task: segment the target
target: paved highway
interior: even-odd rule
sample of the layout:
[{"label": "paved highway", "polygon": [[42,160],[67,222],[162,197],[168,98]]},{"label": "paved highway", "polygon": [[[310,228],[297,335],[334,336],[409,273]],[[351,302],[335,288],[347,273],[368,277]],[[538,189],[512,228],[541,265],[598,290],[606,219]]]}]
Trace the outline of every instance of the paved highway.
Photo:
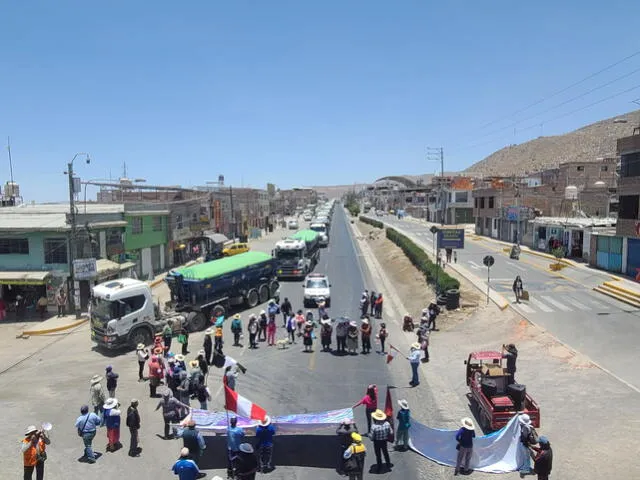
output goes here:
[{"label": "paved highway", "polygon": [[[551,260],[523,252],[519,260],[511,260],[503,250],[504,246],[485,238],[467,234],[464,249],[457,252],[457,262],[479,277],[486,279],[488,270],[483,264],[483,259],[487,254],[494,257],[495,263],[491,269],[491,287],[510,300],[510,307],[527,319],[544,328],[572,348],[587,356],[594,362],[640,393],[640,373],[635,364],[637,356],[637,340],[640,336],[640,311],[620,302],[593,291],[594,287],[612,278],[606,272],[580,267],[567,267],[557,273],[549,270]],[[429,230],[432,224],[411,219],[399,220],[395,217],[387,215],[378,219],[404,231],[430,253],[434,251],[433,235]],[[516,304],[511,285],[518,274],[522,277],[524,288],[530,292],[530,300]]]}]

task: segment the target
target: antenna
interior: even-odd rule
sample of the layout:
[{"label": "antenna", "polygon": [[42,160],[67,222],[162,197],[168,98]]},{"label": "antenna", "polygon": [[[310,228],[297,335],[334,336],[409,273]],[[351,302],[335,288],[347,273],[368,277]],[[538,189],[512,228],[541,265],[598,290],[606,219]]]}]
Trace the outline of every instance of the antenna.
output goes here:
[{"label": "antenna", "polygon": [[127,175],[127,167],[126,162],[127,161],[123,162],[123,178],[128,178]]},{"label": "antenna", "polygon": [[10,180],[13,184],[14,180],[13,173],[12,160],[10,142],[10,138],[8,135],[7,140],[7,147],[9,160],[10,172]]}]

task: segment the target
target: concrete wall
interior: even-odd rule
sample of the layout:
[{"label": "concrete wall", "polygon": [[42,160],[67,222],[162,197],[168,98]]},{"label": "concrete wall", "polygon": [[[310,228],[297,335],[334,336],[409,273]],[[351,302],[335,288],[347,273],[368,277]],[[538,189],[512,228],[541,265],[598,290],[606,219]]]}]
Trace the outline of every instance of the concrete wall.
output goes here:
[{"label": "concrete wall", "polygon": [[68,272],[68,260],[64,263],[58,264],[45,264],[44,243],[44,239],[64,239],[67,243],[67,253],[66,258],[68,259],[68,237],[66,233],[52,232],[30,232],[23,235],[8,235],[5,233],[0,233],[0,238],[27,238],[29,243],[29,255],[24,255],[12,254],[0,255],[0,269],[12,271],[31,270],[62,270]]}]

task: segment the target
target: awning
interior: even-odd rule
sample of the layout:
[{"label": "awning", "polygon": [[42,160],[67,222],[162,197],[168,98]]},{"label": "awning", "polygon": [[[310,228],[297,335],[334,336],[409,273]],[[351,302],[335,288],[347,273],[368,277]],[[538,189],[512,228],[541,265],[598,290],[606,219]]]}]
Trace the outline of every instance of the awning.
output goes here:
[{"label": "awning", "polygon": [[136,267],[136,263],[132,262],[125,262],[118,265],[121,271]]},{"label": "awning", "polygon": [[96,262],[97,277],[102,278],[114,275],[118,275],[120,272],[120,264],[114,262],[107,259],[97,259]]},{"label": "awning", "polygon": [[0,271],[0,285],[44,285],[49,277],[51,272],[47,271]]}]

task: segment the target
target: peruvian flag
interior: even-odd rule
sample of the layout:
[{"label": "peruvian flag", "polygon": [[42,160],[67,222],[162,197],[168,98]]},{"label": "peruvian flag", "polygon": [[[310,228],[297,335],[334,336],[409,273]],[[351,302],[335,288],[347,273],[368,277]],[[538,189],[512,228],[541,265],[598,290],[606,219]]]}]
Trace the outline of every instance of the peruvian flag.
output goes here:
[{"label": "peruvian flag", "polygon": [[266,417],[267,413],[263,408],[258,405],[239,395],[228,387],[225,382],[224,386],[225,390],[225,406],[226,410],[234,412],[239,416],[256,420],[261,421]]},{"label": "peruvian flag", "polygon": [[391,363],[397,354],[397,352],[396,348],[391,345],[389,346],[389,350],[387,354],[386,361],[387,364]]},{"label": "peruvian flag", "polygon": [[387,416],[387,418],[392,427],[391,433],[389,434],[388,441],[393,442],[395,441],[393,428],[394,422],[394,416],[392,398],[390,390],[391,390],[389,386],[387,386],[387,390],[385,403],[384,412]]}]

